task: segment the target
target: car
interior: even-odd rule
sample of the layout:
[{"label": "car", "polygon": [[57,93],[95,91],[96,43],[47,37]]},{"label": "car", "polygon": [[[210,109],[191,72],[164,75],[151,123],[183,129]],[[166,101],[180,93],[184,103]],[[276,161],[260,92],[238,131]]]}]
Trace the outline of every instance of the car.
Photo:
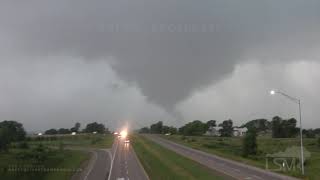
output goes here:
[{"label": "car", "polygon": [[127,139],[123,142],[127,144],[131,142],[129,141],[131,140]]}]

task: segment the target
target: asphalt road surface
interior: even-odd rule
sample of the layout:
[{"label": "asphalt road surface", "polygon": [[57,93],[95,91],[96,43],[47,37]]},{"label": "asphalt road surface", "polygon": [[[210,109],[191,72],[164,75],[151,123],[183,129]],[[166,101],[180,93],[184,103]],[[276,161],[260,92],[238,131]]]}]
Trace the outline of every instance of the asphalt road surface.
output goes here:
[{"label": "asphalt road surface", "polygon": [[108,180],[149,180],[149,179],[138,159],[133,149],[130,144],[131,143],[125,143],[123,139],[122,140],[121,138],[116,140],[115,145],[115,150],[112,162],[111,163],[111,172],[109,176]]},{"label": "asphalt road surface", "polygon": [[72,180],[106,180],[108,177],[110,168],[110,164],[112,157],[111,158],[111,153],[109,149],[92,149],[90,150],[86,150],[92,153],[92,156],[87,166],[81,173],[75,174],[72,178]]},{"label": "asphalt road surface", "polygon": [[187,157],[204,165],[214,170],[222,173],[226,175],[235,179],[244,180],[297,180],[294,178],[274,173],[261,169],[230,160],[226,159],[204,152],[187,147],[173,142],[162,138],[156,135],[145,135],[146,137],[163,146],[177,153]]}]

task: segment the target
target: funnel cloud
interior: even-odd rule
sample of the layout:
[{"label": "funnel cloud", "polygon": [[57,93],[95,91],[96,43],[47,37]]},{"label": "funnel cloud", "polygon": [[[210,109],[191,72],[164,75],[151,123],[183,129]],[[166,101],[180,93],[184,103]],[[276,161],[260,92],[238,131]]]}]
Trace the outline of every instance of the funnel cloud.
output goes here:
[{"label": "funnel cloud", "polygon": [[[29,129],[49,128],[46,122],[57,121],[59,125],[71,125],[78,120],[84,123],[95,120],[107,123],[116,128],[119,119],[127,119],[138,127],[160,120],[173,124],[189,121],[193,118],[227,118],[232,117],[240,124],[248,119],[248,112],[240,112],[237,104],[229,100],[231,96],[255,107],[260,107],[254,109],[256,116],[271,116],[277,113],[271,106],[277,105],[259,101],[260,91],[268,91],[272,88],[279,88],[309,100],[307,106],[312,109],[320,103],[318,98],[308,98],[313,95],[310,89],[319,89],[319,75],[317,71],[301,71],[297,66],[305,68],[319,67],[320,17],[320,2],[314,1],[305,2],[294,0],[260,2],[249,0],[239,2],[223,1],[203,1],[205,2],[171,0],[157,1],[133,0],[108,1],[94,0],[90,1],[78,0],[64,1],[35,0],[23,2],[3,1],[0,4],[0,63],[2,71],[0,96],[9,99],[1,104],[4,118],[17,118],[27,122]],[[316,124],[320,125],[315,119],[316,111],[308,110],[306,124],[311,127]],[[21,106],[30,102],[44,104],[36,109],[42,111],[41,115],[30,109]],[[52,110],[65,105],[64,112],[59,112],[56,118]],[[250,85],[251,97],[239,92]],[[257,75],[249,84],[245,82],[248,74]],[[211,111],[202,111],[212,105],[207,103],[209,99],[215,103]],[[218,96],[208,93],[209,90],[222,93]],[[101,98],[110,96],[112,100],[103,102]],[[227,111],[219,111],[219,105],[226,107]],[[112,109],[106,113],[104,107]],[[285,112],[291,108],[280,108]],[[35,126],[39,121],[44,124]],[[34,93],[33,99],[28,95]],[[226,85],[227,81],[234,85]]]}]

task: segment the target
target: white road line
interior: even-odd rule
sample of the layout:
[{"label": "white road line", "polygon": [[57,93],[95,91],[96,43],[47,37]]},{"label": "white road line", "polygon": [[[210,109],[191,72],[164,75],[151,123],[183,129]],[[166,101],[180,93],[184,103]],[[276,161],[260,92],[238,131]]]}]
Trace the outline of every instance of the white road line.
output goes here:
[{"label": "white road line", "polygon": [[87,173],[84,178],[84,180],[87,180],[88,177],[93,168],[94,165],[98,157],[97,158],[97,153],[94,151],[92,151],[94,155],[94,160],[90,167],[88,172]]},{"label": "white road line", "polygon": [[258,179],[264,179],[262,178],[261,177],[256,175],[251,175],[254,177]]},{"label": "white road line", "polygon": [[110,172],[109,173],[108,180],[110,180],[112,172],[114,160],[117,152],[118,146],[118,142],[119,144],[118,140],[116,143],[117,143],[114,155],[113,156],[111,163]]},{"label": "white road line", "polygon": [[107,150],[110,160],[112,160],[112,154],[110,149],[107,149]]},{"label": "white road line", "polygon": [[230,168],[233,170],[237,172],[242,172],[240,170],[235,168]]}]

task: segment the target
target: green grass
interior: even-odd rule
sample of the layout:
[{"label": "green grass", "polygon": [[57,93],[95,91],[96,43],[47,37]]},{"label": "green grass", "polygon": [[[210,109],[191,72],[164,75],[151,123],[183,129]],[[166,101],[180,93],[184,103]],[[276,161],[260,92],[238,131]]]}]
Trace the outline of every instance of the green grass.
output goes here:
[{"label": "green grass", "polygon": [[[19,149],[19,143],[12,143],[8,152],[1,152],[0,157],[0,179],[3,180],[69,180],[71,177],[85,161],[89,159],[89,153],[84,151],[76,150],[75,149],[97,148],[100,149],[110,148],[113,143],[114,135],[86,134],[81,134],[74,136],[69,135],[63,136],[46,136],[31,138],[27,141],[29,148],[27,149]],[[39,162],[35,161],[35,150],[40,144],[45,148],[43,154],[39,153],[45,157],[44,161]],[[15,172],[4,170],[9,167],[16,167],[27,168],[30,172],[21,172],[21,170]],[[49,168],[58,168],[58,172],[52,172]],[[35,172],[33,171],[38,168],[46,169],[39,172]]]},{"label": "green grass", "polygon": [[[38,162],[33,159],[26,159],[22,160],[18,158],[20,153],[25,153],[30,150],[11,149],[9,152],[0,154],[0,165],[1,169],[0,172],[0,176],[1,180],[69,180],[72,176],[79,168],[82,162],[83,162],[89,158],[88,153],[80,151],[74,151],[66,150],[62,151],[54,150],[50,150],[46,155],[46,160],[42,162]],[[57,172],[50,172],[49,168],[58,168],[61,170]],[[17,170],[14,171],[6,171],[5,169],[10,167]],[[35,170],[38,168],[46,169],[45,170],[37,171]],[[29,172],[26,172],[21,168],[27,168]],[[20,170],[16,169],[20,167]]]},{"label": "green grass", "polygon": [[132,143],[136,153],[149,176],[153,180],[194,180],[198,180],[227,179],[224,177],[220,174],[211,170],[206,167],[178,154],[159,145],[143,137],[135,134],[132,138]]},{"label": "green grass", "polygon": [[81,134],[73,136],[69,135],[63,136],[56,136],[47,137],[35,138],[28,142],[31,146],[41,144],[51,146],[58,146],[62,143],[66,146],[78,147],[85,148],[98,148],[100,149],[111,148],[112,144],[113,144],[114,136],[110,134],[105,135],[95,134],[97,135],[91,134]]},{"label": "green grass", "polygon": [[[242,138],[233,137],[231,138],[195,136],[191,137],[185,137],[177,135],[172,136],[162,136],[162,137],[187,146],[223,157],[262,168],[265,169],[266,154],[270,154],[285,150],[286,148],[294,146],[299,146],[300,140],[295,138],[281,139],[275,139],[263,137],[260,137],[257,139],[259,155],[252,156],[245,158],[241,156],[242,150]],[[320,148],[317,144],[315,139],[309,139],[305,138],[304,141],[305,148],[311,153],[311,158],[306,161],[305,170],[306,168],[306,175],[303,179],[319,179],[320,175]],[[280,172],[285,174],[298,177],[302,177],[299,168],[295,171]],[[269,167],[273,168],[276,166],[270,162]]]}]

